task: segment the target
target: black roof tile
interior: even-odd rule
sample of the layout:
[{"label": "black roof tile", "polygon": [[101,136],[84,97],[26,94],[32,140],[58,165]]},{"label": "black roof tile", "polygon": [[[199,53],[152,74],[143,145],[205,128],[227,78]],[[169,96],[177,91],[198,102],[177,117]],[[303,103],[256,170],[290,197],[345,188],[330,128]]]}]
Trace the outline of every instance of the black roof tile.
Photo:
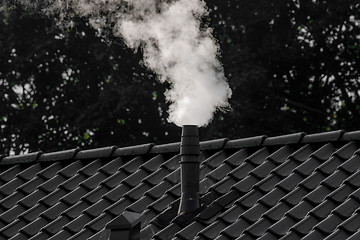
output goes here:
[{"label": "black roof tile", "polygon": [[56,161],[63,160],[67,160],[74,159],[75,155],[81,150],[78,148],[69,150],[62,151],[49,153],[45,153],[41,154],[37,160],[39,162]]},{"label": "black roof tile", "polygon": [[114,152],[117,148],[116,146],[110,146],[108,147],[99,148],[95,149],[83,150],[77,152],[75,156],[71,157],[73,158],[78,159],[89,159],[106,158],[111,157]]},{"label": "black roof tile", "polygon": [[129,199],[123,198],[121,200],[107,207],[107,203],[105,202],[104,201],[102,205],[95,205],[87,210],[88,213],[94,216],[95,216],[99,214],[102,209],[104,209],[104,211],[113,215],[113,216],[117,216],[121,214],[132,202]]},{"label": "black roof tile", "polygon": [[297,187],[291,192],[284,196],[281,200],[282,201],[283,201],[290,205],[294,206],[298,204],[304,196],[308,194],[308,190],[305,189],[300,187]]},{"label": "black roof tile", "polygon": [[266,205],[270,208],[275,206],[279,201],[281,198],[285,196],[287,192],[286,192],[279,188],[274,188],[274,189],[259,199],[258,202],[259,202]]},{"label": "black roof tile", "polygon": [[40,217],[47,219],[49,222],[56,219],[57,218],[64,212],[68,209],[70,205],[66,205],[65,203],[59,202],[57,204],[49,208],[42,213],[41,212]]},{"label": "black roof tile", "polygon": [[359,155],[355,155],[350,158],[350,159],[340,166],[339,165],[339,169],[340,169],[349,173],[354,173],[359,169],[360,165],[360,157]]},{"label": "black roof tile", "polygon": [[313,205],[310,203],[306,201],[302,201],[297,205],[287,212],[286,211],[286,216],[288,216],[299,221],[300,220],[304,218],[308,213],[312,208],[313,210]]},{"label": "black roof tile", "polygon": [[340,217],[334,214],[332,214],[315,226],[314,225],[314,229],[322,232],[328,235],[332,233],[336,228],[339,224],[343,222],[343,219]]},{"label": "black roof tile", "polygon": [[171,143],[159,145],[155,145],[150,149],[148,153],[153,154],[159,154],[170,153],[179,152],[180,150],[180,142],[174,142],[176,143]]},{"label": "black roof tile", "polygon": [[81,194],[78,195],[83,196],[81,199],[88,202],[88,203],[93,204],[94,204],[100,200],[108,191],[109,190],[104,187],[98,187],[90,192],[83,195]]},{"label": "black roof tile", "polygon": [[340,148],[336,151],[334,152],[334,156],[335,155],[341,158],[346,160],[348,159],[359,149],[356,143],[354,142],[348,142],[350,143],[346,144]]},{"label": "black roof tile", "polygon": [[352,132],[347,132],[343,134],[340,140],[344,141],[348,141],[359,140],[360,138],[360,131],[354,131]]},{"label": "black roof tile", "polygon": [[121,148],[118,148],[113,151],[112,156],[130,156],[143,155],[149,152],[150,150],[154,145],[153,143],[148,143],[150,144],[145,144],[134,146],[125,147]]},{"label": "black roof tile", "polygon": [[217,221],[213,223],[206,227],[198,233],[198,236],[203,238],[204,239],[214,239],[220,234],[220,230],[221,231],[228,226],[227,224],[221,221]]},{"label": "black roof tile", "polygon": [[331,142],[326,144],[311,154],[311,156],[315,157],[316,158],[321,161],[326,161],[333,153],[336,150],[333,144]]},{"label": "black roof tile", "polygon": [[360,229],[360,214],[359,210],[360,210],[359,208],[350,218],[346,220],[341,224],[340,224],[338,228],[346,230],[347,232],[354,233]]},{"label": "black roof tile", "polygon": [[71,206],[77,203],[80,199],[80,198],[88,193],[88,190],[82,187],[78,187],[72,191],[61,198],[61,201]]},{"label": "black roof tile", "polygon": [[306,134],[303,132],[299,132],[301,133],[297,133],[286,135],[273,137],[269,137],[265,139],[262,145],[264,146],[273,145],[283,145],[290,144],[299,143]]},{"label": "black roof tile", "polygon": [[143,169],[147,170],[150,174],[151,173],[159,169],[160,165],[164,163],[166,160],[163,155],[159,154],[160,155],[157,155],[143,164],[142,164],[140,168]]},{"label": "black roof tile", "polygon": [[248,228],[251,224],[251,223],[241,218],[240,217],[237,221],[226,228],[222,231],[221,230],[221,235],[224,235],[232,239],[234,239],[240,236],[243,231]]},{"label": "black roof tile", "polygon": [[335,202],[340,204],[344,202],[348,197],[350,194],[354,192],[354,190],[350,185],[344,184],[339,187],[339,188],[328,195],[327,198],[330,199]]},{"label": "black roof tile", "polygon": [[37,204],[32,208],[26,211],[21,213],[18,217],[23,220],[27,222],[31,222],[33,221],[40,216],[43,212],[47,210],[47,207],[43,205],[39,204]]},{"label": "black roof tile", "polygon": [[270,176],[255,184],[256,188],[260,190],[264,193],[267,193],[274,189],[275,185],[282,179],[276,175],[270,175]]},{"label": "black roof tile", "polygon": [[0,175],[0,179],[2,182],[2,184],[6,183],[14,179],[18,173],[22,171],[22,165],[18,164],[16,165],[15,165],[6,170],[1,172]]},{"label": "black roof tile", "polygon": [[276,187],[281,189],[287,192],[289,192],[293,190],[300,182],[304,180],[303,176],[295,172],[294,173],[290,175],[276,184]]},{"label": "black roof tile", "polygon": [[33,152],[35,153],[30,153],[28,154],[11,156],[5,157],[0,160],[0,165],[14,164],[19,163],[32,163],[38,160],[39,157],[41,156],[42,152]]},{"label": "black roof tile", "polygon": [[360,206],[360,202],[354,199],[350,198],[347,199],[347,200],[332,211],[332,213],[333,213],[343,218],[344,219],[349,218]]},{"label": "black roof tile", "polygon": [[311,203],[316,206],[317,205],[321,203],[325,198],[326,196],[332,192],[328,187],[322,186],[320,186],[306,196],[303,198],[307,201]]},{"label": "black roof tile", "polygon": [[186,227],[178,231],[175,235],[175,237],[177,237],[180,239],[190,240],[195,238],[195,237],[200,230],[204,229],[205,225],[200,222],[194,221],[196,222],[194,222]]},{"label": "black roof tile", "polygon": [[15,219],[17,220],[11,222],[10,224],[5,227],[1,229],[0,230],[1,234],[6,237],[3,239],[9,239],[18,233],[19,229],[25,226],[26,226],[26,224],[25,222],[18,219]]},{"label": "black roof tile", "polygon": [[274,222],[276,222],[280,220],[284,215],[287,211],[291,209],[291,207],[287,204],[283,202],[279,202],[278,204],[269,210],[265,213],[264,213],[263,217],[269,219]]},{"label": "black roof tile", "polygon": [[[36,153],[0,159],[0,164],[5,165],[0,171],[0,227],[6,232],[0,232],[0,238],[8,238],[7,234],[15,239],[93,239],[110,234],[104,230],[106,224],[125,210],[144,214],[141,235],[144,240],[154,238],[154,233],[159,238],[183,240],[188,239],[277,239],[324,238],[330,236],[354,236],[359,227],[345,220],[352,219],[357,223],[357,209],[360,204],[359,182],[360,152],[357,145],[360,138],[358,132],[345,133],[337,131],[328,133],[307,135],[300,133],[268,138],[264,136],[235,140],[221,139],[201,142],[200,194],[202,207],[199,212],[176,217],[180,198],[180,166],[179,143],[159,145],[148,144],[125,148],[109,147],[87,150],[76,149],[52,153]],[[336,218],[335,223],[329,224],[332,218]]]},{"label": "black roof tile", "polygon": [[315,225],[319,223],[319,220],[316,218],[310,215],[309,215],[304,218],[304,219],[300,221],[292,227],[291,228],[290,230],[293,231],[297,232],[300,235],[304,236],[308,234],[312,229]]},{"label": "black roof tile", "polygon": [[252,225],[244,231],[244,234],[249,234],[252,236],[244,235],[237,239],[257,239],[262,236],[263,236],[266,230],[273,224],[270,220],[263,218],[254,224]]},{"label": "black roof tile", "polygon": [[339,131],[326,132],[322,133],[310,134],[304,136],[301,141],[303,143],[322,142],[328,142],[337,141],[341,139],[345,132],[344,130],[337,130]]},{"label": "black roof tile", "polygon": [[[350,236],[349,236],[348,240],[355,240],[360,239],[360,228],[357,232]],[[335,237],[333,239],[337,238],[337,234],[340,234],[344,232],[339,229],[340,230],[333,233],[335,235],[333,236],[330,235],[328,239],[331,239],[331,237]],[[338,239],[343,239],[341,235]],[[345,232],[344,234],[346,234]]]},{"label": "black roof tile", "polygon": [[337,204],[330,200],[326,200],[324,201],[309,212],[309,214],[314,216],[321,220],[326,218],[336,206],[338,206]]},{"label": "black roof tile", "polygon": [[254,223],[255,222],[259,220],[262,214],[268,210],[268,208],[264,205],[260,203],[258,203],[243,213],[240,217],[244,219],[248,222]]},{"label": "black roof tile", "polygon": [[227,142],[226,143],[225,148],[237,148],[235,149],[249,147],[260,146],[267,137],[268,136],[263,135],[261,136],[259,136],[246,138],[235,140],[230,140]]},{"label": "black roof tile", "polygon": [[200,142],[200,149],[203,150],[213,150],[222,149],[229,140],[228,138],[224,138],[220,139],[204,141]]}]

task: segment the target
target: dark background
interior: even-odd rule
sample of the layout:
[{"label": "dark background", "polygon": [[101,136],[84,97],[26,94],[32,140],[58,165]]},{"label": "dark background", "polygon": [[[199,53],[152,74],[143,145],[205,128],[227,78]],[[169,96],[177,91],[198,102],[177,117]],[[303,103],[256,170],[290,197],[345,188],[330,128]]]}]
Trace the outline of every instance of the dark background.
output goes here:
[{"label": "dark background", "polygon": [[[88,25],[86,19],[75,19],[73,28],[58,28],[53,20],[21,6],[7,6],[7,11],[0,16],[0,153],[6,154],[42,150],[47,152],[78,147],[91,148],[111,145],[126,146],[148,142],[161,143],[179,141],[180,128],[166,122],[168,104],[164,101],[163,93],[168,86],[156,83],[156,76],[141,65],[141,53],[135,54],[118,39],[103,39],[96,36],[96,32]],[[226,137],[233,139],[264,134],[270,136],[302,131],[311,133],[341,129],[349,131],[359,129],[360,115],[359,69],[360,61],[360,1],[329,0],[297,1],[260,0],[244,1],[206,0],[208,7],[212,10],[209,16],[204,18],[204,26],[211,26],[221,48],[221,59],[228,80],[233,92],[231,100],[232,111],[225,113],[217,113],[212,123],[207,127],[199,129],[202,140]]]}]

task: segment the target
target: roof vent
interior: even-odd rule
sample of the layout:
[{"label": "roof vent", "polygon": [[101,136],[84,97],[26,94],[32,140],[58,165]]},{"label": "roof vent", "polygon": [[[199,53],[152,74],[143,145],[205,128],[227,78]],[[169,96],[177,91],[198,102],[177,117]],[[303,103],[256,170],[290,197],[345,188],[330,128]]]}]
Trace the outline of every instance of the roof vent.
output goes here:
[{"label": "roof vent", "polygon": [[199,194],[199,173],[200,159],[199,161],[200,149],[198,127],[194,125],[184,125],[182,128],[181,145],[180,149],[181,161],[180,160],[181,168],[181,198],[179,208],[179,213],[185,213],[194,211],[200,207]]},{"label": "roof vent", "polygon": [[143,215],[138,213],[126,211],[125,212],[107,224],[106,229],[110,229],[111,231],[109,240],[140,240],[140,236],[141,222]]}]

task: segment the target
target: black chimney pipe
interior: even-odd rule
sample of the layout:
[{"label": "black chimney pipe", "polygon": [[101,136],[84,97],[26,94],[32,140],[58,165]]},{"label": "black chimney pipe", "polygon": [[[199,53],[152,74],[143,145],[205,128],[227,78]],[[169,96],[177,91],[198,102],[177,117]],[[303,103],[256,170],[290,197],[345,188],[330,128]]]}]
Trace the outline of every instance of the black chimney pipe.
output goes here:
[{"label": "black chimney pipe", "polygon": [[195,125],[182,125],[182,131],[180,151],[181,159],[180,163],[181,167],[181,197],[179,209],[179,214],[182,213],[192,212],[200,207],[199,192],[200,159],[199,158],[200,153],[200,149],[198,127]]}]

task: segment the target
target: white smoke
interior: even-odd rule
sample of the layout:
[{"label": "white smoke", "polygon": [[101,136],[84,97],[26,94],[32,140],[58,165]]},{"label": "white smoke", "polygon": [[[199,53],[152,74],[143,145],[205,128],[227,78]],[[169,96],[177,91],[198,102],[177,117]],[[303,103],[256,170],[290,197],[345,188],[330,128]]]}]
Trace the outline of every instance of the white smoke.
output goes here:
[{"label": "white smoke", "polygon": [[201,19],[208,14],[205,3],[201,0],[73,0],[50,0],[46,1],[22,0],[21,3],[27,5],[37,5],[45,13],[57,16],[61,19],[70,19],[74,16],[87,17],[94,28],[100,31],[111,28],[114,35],[122,38],[128,46],[136,50],[140,48],[143,52],[145,65],[157,74],[161,82],[169,81],[171,88],[165,92],[166,99],[171,103],[169,109],[169,121],[179,126],[186,125],[193,125],[204,126],[208,124],[217,110],[223,110],[229,107],[228,100],[231,96],[231,91],[224,75],[223,68],[218,59],[219,47],[212,35],[211,29],[201,27]]}]

